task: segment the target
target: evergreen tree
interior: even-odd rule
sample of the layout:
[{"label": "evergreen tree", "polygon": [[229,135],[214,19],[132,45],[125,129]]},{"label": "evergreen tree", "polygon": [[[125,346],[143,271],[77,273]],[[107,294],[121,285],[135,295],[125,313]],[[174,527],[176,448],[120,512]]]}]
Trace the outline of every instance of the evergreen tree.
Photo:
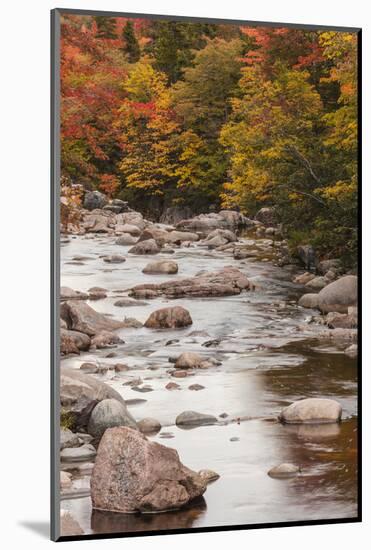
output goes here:
[{"label": "evergreen tree", "polygon": [[95,16],[94,19],[97,26],[97,35],[96,33],[97,38],[113,39],[117,38],[116,31],[116,22],[115,18],[111,17],[99,16]]},{"label": "evergreen tree", "polygon": [[140,49],[138,41],[135,35],[134,28],[132,21],[128,20],[125,25],[122,32],[123,46],[123,51],[127,56],[130,63],[134,63],[139,61],[140,55]]}]

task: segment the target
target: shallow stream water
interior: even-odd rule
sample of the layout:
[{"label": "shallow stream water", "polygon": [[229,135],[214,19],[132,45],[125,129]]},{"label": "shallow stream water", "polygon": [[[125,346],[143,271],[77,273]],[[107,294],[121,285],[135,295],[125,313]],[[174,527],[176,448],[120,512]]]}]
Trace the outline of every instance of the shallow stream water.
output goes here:
[{"label": "shallow stream water", "polygon": [[[61,285],[84,291],[96,285],[108,289],[108,298],[87,302],[98,311],[122,319],[130,316],[144,323],[152,311],[168,305],[181,305],[188,309],[193,319],[193,326],[178,330],[122,329],[117,332],[125,342],[111,350],[104,349],[62,359],[61,365],[77,368],[86,361],[107,364],[126,363],[130,371],[117,374],[111,370],[96,376],[120,392],[136,420],[151,417],[158,419],[164,427],[153,439],[177,450],[183,463],[194,470],[211,469],[220,474],[220,479],[209,485],[203,499],[185,510],[151,515],[130,515],[92,511],[88,490],[90,478],[77,474],[74,484],[82,488],[78,498],[62,499],[62,508],[71,510],[86,533],[130,532],[148,530],[175,529],[352,517],[357,516],[357,445],[357,360],[344,354],[343,350],[348,344],[325,339],[308,322],[312,312],[297,307],[296,302],[303,289],[292,283],[293,269],[276,267],[262,258],[237,261],[225,253],[210,251],[199,246],[176,248],[174,254],[160,253],[154,257],[126,255],[128,248],[114,244],[115,237],[71,237],[61,246]],[[196,275],[200,270],[215,271],[227,265],[238,266],[257,286],[257,290],[232,297],[170,300],[163,298],[147,301],[147,305],[121,308],[113,304],[134,285],[148,281],[157,282]],[[303,397],[327,397],[337,399],[343,407],[343,420],[340,425],[302,426],[283,426],[275,420],[281,408]],[[185,350],[216,358],[223,363],[183,379],[173,378],[168,374],[170,356],[177,356]],[[217,416],[227,412],[226,421],[220,425],[204,426],[185,430],[175,426],[175,417],[187,409]],[[177,275],[144,275],[142,268],[154,259],[175,259],[180,267]],[[293,462],[301,467],[301,475],[291,479],[280,480],[269,478],[267,470],[283,462]],[[153,390],[141,394],[123,383],[139,377]],[[101,255],[122,254],[127,258],[124,264],[111,265],[104,262]],[[165,387],[170,380],[179,384],[181,389],[169,391]],[[216,339],[221,340],[216,347],[206,347],[201,344]],[[187,388],[196,383],[205,387],[200,391],[192,391]],[[208,335],[192,336],[192,331],[205,331]],[[110,351],[117,353],[115,358],[106,358]],[[72,260],[77,256],[86,256],[83,260]]]}]

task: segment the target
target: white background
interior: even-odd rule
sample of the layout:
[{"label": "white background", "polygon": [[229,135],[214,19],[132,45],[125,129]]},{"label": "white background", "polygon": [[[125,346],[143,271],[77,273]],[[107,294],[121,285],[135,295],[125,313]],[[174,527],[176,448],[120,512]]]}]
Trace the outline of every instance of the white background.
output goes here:
[{"label": "white background", "polygon": [[[366,0],[265,0],[253,2],[230,0],[218,4],[211,0],[158,0],[154,1],[74,0],[55,2],[48,0],[7,0],[1,8],[0,33],[1,44],[0,127],[1,131],[0,198],[1,271],[0,302],[1,340],[0,369],[1,406],[0,425],[1,448],[0,489],[0,543],[3,548],[39,548],[54,544],[48,540],[49,498],[49,199],[49,10],[55,7],[78,8],[270,21],[363,27],[364,35],[364,104],[370,95],[370,22]],[[69,542],[69,548],[117,548],[167,550],[177,544],[177,549],[215,547],[288,549],[298,545],[301,550],[330,546],[339,550],[353,547],[366,548],[366,539],[370,539],[370,479],[369,475],[370,441],[368,426],[370,406],[365,402],[363,416],[365,428],[364,451],[364,524],[306,527],[238,532],[151,537],[105,541]],[[365,251],[364,294],[365,326],[364,357],[369,358],[370,299],[367,280],[370,254],[366,247],[370,241],[370,226],[367,214],[370,210],[369,170],[370,142],[369,109],[364,105],[364,185],[363,207],[365,214],[363,237]],[[364,360],[364,402],[369,395],[370,365]]]}]

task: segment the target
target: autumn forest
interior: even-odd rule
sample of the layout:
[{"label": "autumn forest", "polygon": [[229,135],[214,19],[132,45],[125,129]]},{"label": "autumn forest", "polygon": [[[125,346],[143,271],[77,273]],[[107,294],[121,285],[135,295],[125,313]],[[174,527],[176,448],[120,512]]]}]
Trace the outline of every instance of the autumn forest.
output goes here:
[{"label": "autumn forest", "polygon": [[86,190],[98,190],[113,198],[122,199],[156,222],[167,207],[188,208],[194,214],[233,208],[252,218],[261,207],[274,207],[290,246],[310,242],[323,257],[340,257],[350,267],[354,266],[357,248],[357,33],[167,21],[163,20],[63,15],[61,30],[61,129],[62,183],[66,186],[80,185]]}]

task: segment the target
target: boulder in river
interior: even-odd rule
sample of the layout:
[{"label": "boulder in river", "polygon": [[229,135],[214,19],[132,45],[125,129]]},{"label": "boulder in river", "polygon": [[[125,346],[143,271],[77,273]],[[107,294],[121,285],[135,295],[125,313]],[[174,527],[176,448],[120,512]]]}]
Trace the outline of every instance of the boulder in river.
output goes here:
[{"label": "boulder in river", "polygon": [[117,238],[115,242],[115,244],[122,246],[129,246],[133,245],[137,242],[137,238],[128,233],[124,233],[124,234]]},{"label": "boulder in river", "polygon": [[116,334],[109,331],[103,331],[95,335],[91,340],[91,345],[98,349],[103,349],[117,344],[123,342],[121,338]]},{"label": "boulder in river", "polygon": [[91,495],[93,508],[102,510],[125,513],[136,512],[157,512],[178,509],[205,493],[206,485],[199,475],[183,465],[180,460],[176,450],[149,440],[140,432],[124,427],[117,427],[106,430],[99,445],[91,482]]},{"label": "boulder in river", "polygon": [[300,468],[297,466],[291,463],[281,463],[281,464],[272,468],[268,471],[268,475],[273,478],[282,479],[286,478],[295,477],[299,472],[300,474]]},{"label": "boulder in river", "polygon": [[314,309],[318,307],[318,294],[307,293],[309,294],[305,294],[298,300],[298,305],[305,308]]},{"label": "boulder in river", "polygon": [[140,431],[145,434],[146,433],[152,434],[160,431],[161,429],[161,423],[157,420],[153,418],[145,418],[141,420],[137,423],[137,424]]},{"label": "boulder in river", "polygon": [[89,444],[84,444],[80,447],[66,448],[63,449],[60,454],[61,460],[68,462],[75,462],[88,461],[92,459],[96,456],[96,451],[93,445]]},{"label": "boulder in river", "polygon": [[153,261],[147,264],[142,271],[143,273],[148,274],[176,274],[178,271],[178,266],[177,262],[170,260],[162,260],[160,261]]},{"label": "boulder in river", "polygon": [[103,261],[107,263],[116,264],[124,263],[126,260],[126,258],[125,257],[121,255],[116,254],[114,255],[107,256],[103,258]]},{"label": "boulder in river", "polygon": [[332,312],[347,313],[348,307],[357,305],[357,283],[358,281],[357,276],[351,275],[346,275],[329,284],[318,293],[318,305],[320,310],[325,313]]},{"label": "boulder in river", "polygon": [[341,405],[336,400],[321,398],[309,398],[294,402],[289,406],[283,409],[278,417],[281,422],[289,424],[323,424],[335,422],[340,422],[342,411]]},{"label": "boulder in river", "polygon": [[104,399],[94,407],[89,419],[88,428],[88,433],[96,439],[100,439],[107,428],[111,428],[117,426],[125,426],[133,429],[137,429],[137,423],[127,409],[125,404],[114,399]]},{"label": "boulder in river", "polygon": [[205,359],[198,354],[197,353],[189,352],[183,352],[177,359],[175,365],[175,367],[180,369],[199,368],[205,360]]},{"label": "boulder in river", "polygon": [[60,289],[60,299],[61,301],[72,300],[87,300],[89,296],[88,295],[87,293],[75,290],[72,289],[68,287],[62,286]]},{"label": "boulder in river", "polygon": [[198,472],[199,475],[207,485],[215,481],[220,478],[220,475],[216,472],[212,470],[207,469],[203,469]]},{"label": "boulder in river", "polygon": [[91,343],[91,339],[88,335],[78,331],[63,329],[62,327],[60,330],[60,351],[62,355],[67,355],[73,353],[78,354],[82,351],[87,351],[90,347]]},{"label": "boulder in river", "polygon": [[332,329],[340,328],[349,329],[357,328],[358,321],[357,314],[340,313],[336,312],[331,312],[326,315],[325,322],[328,327]]},{"label": "boulder in river", "polygon": [[319,291],[325,287],[328,283],[328,281],[325,277],[321,276],[317,276],[310,280],[305,284],[306,288],[308,288],[315,291]]},{"label": "boulder in river", "polygon": [[197,241],[199,240],[199,236],[197,233],[174,230],[168,233],[166,241],[170,243],[185,242],[192,242]]},{"label": "boulder in river", "polygon": [[141,255],[149,255],[156,254],[160,252],[160,248],[157,243],[154,239],[150,239],[139,242],[131,248],[130,248],[128,252],[132,254]]},{"label": "boulder in river", "polygon": [[144,326],[148,328],[158,328],[162,329],[167,328],[180,328],[191,325],[193,322],[189,312],[184,308],[180,306],[176,306],[174,307],[168,307],[157,310],[151,313],[151,314],[145,323]]},{"label": "boulder in river", "polygon": [[85,194],[85,195],[83,203],[83,207],[87,210],[91,211],[97,209],[102,209],[108,202],[106,195],[98,191],[90,191]]},{"label": "boulder in river", "polygon": [[74,330],[93,336],[103,331],[111,331],[124,326],[124,322],[117,321],[110,318],[101,313],[97,312],[90,306],[84,302],[71,300],[61,304],[60,313],[61,317],[67,324],[68,328]]},{"label": "boulder in river", "polygon": [[193,411],[184,411],[176,417],[176,422],[175,420],[176,425],[180,426],[189,427],[195,427],[204,425],[208,425],[217,423],[217,418],[212,415],[208,414],[201,413]]},{"label": "boulder in river", "polygon": [[115,399],[124,404],[124,400],[118,392],[106,384],[87,374],[85,374],[76,369],[65,367],[61,367],[60,372],[61,376],[60,381],[60,400],[62,412],[67,415],[72,425],[77,427],[86,428],[92,410],[96,404],[105,399]]}]

